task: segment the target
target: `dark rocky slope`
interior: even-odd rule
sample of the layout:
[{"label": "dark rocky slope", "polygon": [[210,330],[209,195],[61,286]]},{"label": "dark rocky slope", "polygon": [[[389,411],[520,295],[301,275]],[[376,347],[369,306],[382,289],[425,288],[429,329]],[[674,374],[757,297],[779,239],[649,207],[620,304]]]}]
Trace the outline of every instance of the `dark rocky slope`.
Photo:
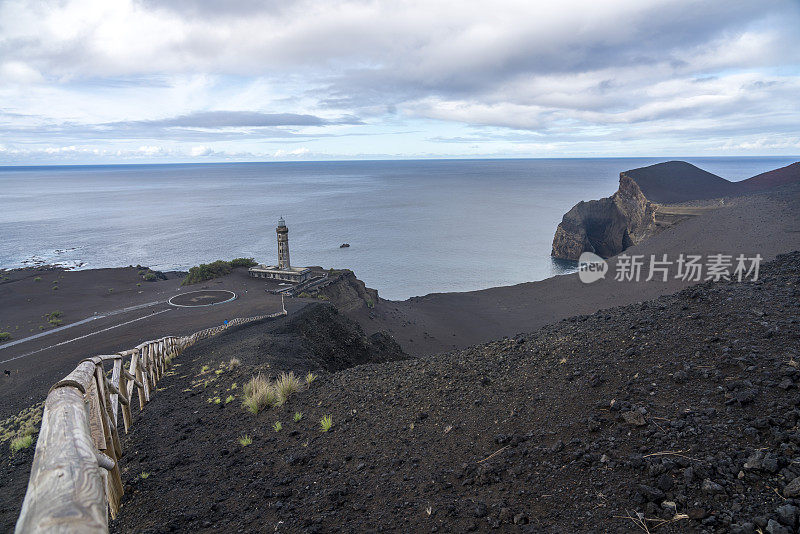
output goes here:
[{"label": "dark rocky slope", "polygon": [[689,201],[724,197],[734,195],[737,189],[736,184],[684,161],[670,161],[641,168],[626,171],[620,174],[630,178],[636,182],[642,192],[650,201],[662,204],[670,204]]},{"label": "dark rocky slope", "polygon": [[[201,342],[180,358],[193,358],[192,366],[178,361],[164,382],[159,382],[159,392],[152,398],[162,397],[158,403],[170,403],[171,394],[184,395],[191,405],[206,405],[214,415],[223,419],[231,413],[238,423],[243,414],[238,396],[244,383],[255,373],[261,372],[273,376],[281,369],[292,370],[299,374],[309,371],[334,371],[365,363],[393,361],[407,357],[392,337],[380,332],[367,336],[358,324],[326,304],[313,303],[286,318],[267,320],[231,328],[219,336]],[[214,447],[226,447],[216,438],[225,426],[222,420],[217,425],[210,416],[206,420],[210,425],[195,424],[193,410],[182,414],[166,404],[148,404],[141,416],[134,410],[133,434],[125,440],[156,438],[163,433],[169,436],[164,443],[179,442],[171,454],[173,459],[164,460],[179,465],[185,460],[173,460],[192,448],[180,446],[185,438],[202,436],[208,443],[218,442]],[[18,516],[29,477],[34,448],[24,449],[13,455],[9,454],[8,442],[4,442],[0,455],[0,532],[12,532]],[[126,462],[132,457],[156,459],[152,452],[157,449],[127,441],[123,448]],[[237,388],[228,391],[218,386],[222,380],[226,388],[238,381]],[[230,394],[237,398],[233,404],[221,402]],[[229,364],[235,356],[241,363],[232,369]],[[184,383],[179,387],[188,391],[175,391],[177,381]],[[218,398],[219,404],[207,403],[208,399]],[[182,422],[183,415],[190,418]],[[174,429],[187,429],[181,433]],[[203,372],[203,365],[210,367]]]},{"label": "dark rocky slope", "polygon": [[344,312],[352,312],[374,307],[379,300],[378,291],[374,289],[366,287],[363,281],[359,280],[351,270],[345,269],[330,272],[328,282],[308,292],[311,295],[326,300]]},{"label": "dark rocky slope", "polygon": [[[238,372],[222,372],[215,387],[224,388],[248,375],[259,358],[228,343],[227,335],[194,347],[182,355],[177,374],[169,377],[124,442],[126,494],[120,518],[111,527],[116,532],[204,531],[351,532],[378,531],[405,532],[642,532],[635,522],[645,522],[650,532],[796,532],[800,500],[800,396],[797,389],[800,382],[800,253],[794,252],[763,267],[761,280],[754,283],[705,283],[657,300],[568,319],[529,334],[433,357],[357,367],[322,377],[283,406],[255,416],[242,412],[237,402],[222,406],[206,403],[207,394],[185,391],[203,364],[217,365],[235,354],[246,362]],[[319,417],[330,414],[335,424],[329,433],[319,432]],[[251,446],[241,447],[235,439],[246,432],[254,438]],[[284,423],[280,433],[270,429],[276,419]],[[291,422],[294,411],[304,412],[301,422]]]},{"label": "dark rocky slope", "polygon": [[796,162],[791,165],[757,175],[741,182],[736,182],[742,192],[750,192],[761,191],[798,182],[800,181],[800,162]]},{"label": "dark rocky slope", "polygon": [[[335,371],[361,364],[404,359],[406,356],[398,344],[384,332],[377,332],[367,337],[358,324],[341,313],[333,306],[318,304],[310,306],[284,325],[261,342],[269,346],[279,342],[284,349],[284,359],[303,360],[304,367],[313,370],[320,369]],[[299,341],[300,347],[291,346]]]}]

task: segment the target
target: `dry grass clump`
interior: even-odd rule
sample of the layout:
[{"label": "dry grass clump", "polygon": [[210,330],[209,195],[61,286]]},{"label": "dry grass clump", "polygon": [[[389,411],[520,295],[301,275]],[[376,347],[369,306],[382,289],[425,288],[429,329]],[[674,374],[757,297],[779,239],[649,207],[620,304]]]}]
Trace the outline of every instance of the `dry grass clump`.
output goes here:
[{"label": "dry grass clump", "polygon": [[256,414],[266,407],[277,406],[281,405],[294,393],[300,390],[301,384],[300,380],[291,372],[287,373],[283,372],[274,382],[260,374],[251,378],[245,385],[243,389],[243,406],[252,413]]},{"label": "dry grass clump", "polygon": [[30,434],[15,438],[11,441],[10,448],[13,455],[20,450],[28,448],[33,444],[33,436]]},{"label": "dry grass clump", "polygon": [[294,393],[300,390],[300,380],[291,372],[287,373],[283,372],[281,374],[275,382],[274,386],[276,394],[278,400],[277,405],[281,405]]},{"label": "dry grass clump", "polygon": [[233,369],[238,367],[241,365],[241,361],[238,357],[234,357],[229,360],[228,364],[228,368],[232,370]]},{"label": "dry grass clump", "polygon": [[251,378],[245,385],[243,389],[243,406],[253,414],[257,414],[266,407],[276,405],[277,397],[274,387],[268,378],[260,374]]}]

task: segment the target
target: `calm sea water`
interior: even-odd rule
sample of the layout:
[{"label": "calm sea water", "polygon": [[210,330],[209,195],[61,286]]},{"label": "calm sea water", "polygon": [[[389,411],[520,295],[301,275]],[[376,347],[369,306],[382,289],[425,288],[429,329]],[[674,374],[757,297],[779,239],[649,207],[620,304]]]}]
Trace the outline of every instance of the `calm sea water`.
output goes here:
[{"label": "calm sea water", "polygon": [[[556,263],[549,256],[553,234],[563,214],[578,201],[607,196],[616,190],[619,172],[665,159],[633,159],[469,160],[326,162],[49,167],[0,167],[0,267],[11,268],[42,262],[94,268],[143,264],[159,270],[185,269],[198,263],[244,256],[273,264],[277,255],[275,228],[278,217],[284,216],[289,227],[292,264],[354,269],[357,275],[386,298],[397,299],[439,291],[463,291],[542,279],[562,272],[572,266]],[[792,158],[693,158],[688,161],[733,181],[791,163]],[[338,248],[345,241],[352,247]]]}]

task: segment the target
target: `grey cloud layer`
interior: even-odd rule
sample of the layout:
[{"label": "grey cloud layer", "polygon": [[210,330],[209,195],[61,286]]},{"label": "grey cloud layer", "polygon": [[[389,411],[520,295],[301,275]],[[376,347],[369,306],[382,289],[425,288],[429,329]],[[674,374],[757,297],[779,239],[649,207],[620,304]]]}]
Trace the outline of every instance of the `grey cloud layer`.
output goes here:
[{"label": "grey cloud layer", "polygon": [[[160,113],[155,120],[47,121],[24,128],[9,118],[7,131],[31,129],[79,138],[159,138],[194,140],[297,137],[301,129],[376,124],[397,118],[439,120],[474,126],[529,130],[565,139],[604,138],[595,129],[632,127],[643,135],[732,135],[736,128],[751,135],[787,133],[790,124],[800,122],[797,94],[800,90],[800,6],[796,0],[680,0],[523,2],[435,1],[381,2],[356,0],[304,1],[145,0],[111,3],[102,9],[74,0],[42,2],[8,0],[0,5],[0,84],[37,83],[46,87],[68,87],[88,83],[153,86],[153,77],[207,75],[223,86],[242,80],[263,79],[268,87],[285,87],[298,102],[289,114],[258,111],[207,111],[214,101],[188,113]],[[0,106],[16,114],[14,92]]]},{"label": "grey cloud layer", "polygon": [[207,111],[193,113],[162,119],[131,121],[124,121],[106,124],[111,129],[139,128],[143,129],[156,128],[192,128],[211,129],[234,128],[258,128],[284,126],[316,126],[356,124],[363,124],[357,117],[347,116],[331,120],[308,114],[278,113],[265,113],[245,111]]}]

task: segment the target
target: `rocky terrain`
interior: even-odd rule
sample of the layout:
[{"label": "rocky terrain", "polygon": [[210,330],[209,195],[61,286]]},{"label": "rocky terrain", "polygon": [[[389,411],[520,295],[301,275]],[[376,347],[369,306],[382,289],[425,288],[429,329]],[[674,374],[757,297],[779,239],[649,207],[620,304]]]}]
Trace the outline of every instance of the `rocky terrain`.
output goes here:
[{"label": "rocky terrain", "polygon": [[[281,405],[254,416],[243,411],[237,402],[213,404],[206,399],[264,368],[263,355],[238,344],[252,334],[246,328],[204,341],[187,351],[124,442],[126,494],[120,518],[112,523],[113,532],[209,531],[346,532],[380,531],[401,532],[721,532],[782,534],[797,531],[800,508],[800,327],[800,253],[795,252],[763,266],[760,281],[704,283],[656,300],[567,319],[537,331],[462,350],[424,358],[365,365],[325,374]],[[193,387],[204,367],[221,370],[211,390]],[[331,415],[334,426],[327,432],[320,432],[320,417]],[[227,363],[233,355],[242,359],[241,366],[231,371]],[[247,433],[253,439],[251,445],[241,446],[236,439]]]},{"label": "rocky terrain", "polygon": [[367,308],[374,308],[379,301],[378,291],[365,286],[364,282],[355,277],[354,272],[348,269],[332,271],[326,283],[311,291],[310,295],[330,302],[343,312],[353,312]]},{"label": "rocky terrain", "polygon": [[[278,369],[290,369],[297,373],[334,371],[365,363],[393,361],[408,357],[392,338],[381,332],[366,336],[361,327],[330,305],[311,303],[295,314],[275,320],[266,320],[226,330],[224,342],[200,344],[185,354],[197,360],[198,365],[177,362],[170,372],[172,384],[158,386],[166,388],[157,395],[166,398],[173,393],[190,398],[202,408],[208,408],[207,427],[189,422],[193,430],[182,433],[182,440],[189,437],[205,439],[210,446],[225,427],[224,414],[235,413],[237,418],[242,415],[240,395],[242,387],[255,371],[274,376]],[[3,442],[0,458],[0,532],[11,532],[18,515],[28,481],[34,451],[33,446],[10,455],[8,442]],[[154,439],[163,432],[165,443],[171,443],[175,435],[173,431],[180,418],[168,421],[175,414],[172,407],[161,403],[157,405],[148,404],[141,417],[136,415],[132,431],[142,426],[141,438]],[[39,423],[42,405],[37,405],[30,410],[2,423],[14,426]],[[131,452],[129,441],[124,447],[126,455],[148,457],[147,450],[136,444]],[[185,391],[174,391],[176,379],[187,382]],[[223,402],[229,394],[237,399],[235,403]],[[157,421],[163,421],[164,428],[150,428]],[[187,449],[176,447],[175,452],[179,454]],[[219,404],[206,402],[219,397]],[[229,363],[234,357],[238,360],[235,366]],[[237,387],[229,389],[234,382],[239,382]],[[225,447],[224,443],[218,442],[216,446]],[[133,439],[133,433],[125,439]],[[130,473],[133,466],[125,469]]]},{"label": "rocky terrain", "polygon": [[[667,227],[695,214],[690,210],[680,210],[676,217],[674,204],[749,195],[800,182],[800,162],[737,182],[731,182],[688,163],[680,161],[672,161],[621,172],[619,190],[610,197],[579,203],[567,212],[555,232],[551,255],[559,259],[577,260],[583,251],[593,252],[605,258],[613,256],[641,242]],[[708,204],[708,208],[715,208],[718,204]],[[661,211],[665,215],[657,220]]]}]

